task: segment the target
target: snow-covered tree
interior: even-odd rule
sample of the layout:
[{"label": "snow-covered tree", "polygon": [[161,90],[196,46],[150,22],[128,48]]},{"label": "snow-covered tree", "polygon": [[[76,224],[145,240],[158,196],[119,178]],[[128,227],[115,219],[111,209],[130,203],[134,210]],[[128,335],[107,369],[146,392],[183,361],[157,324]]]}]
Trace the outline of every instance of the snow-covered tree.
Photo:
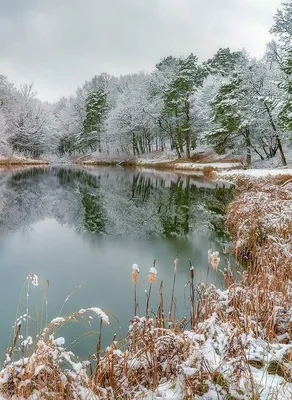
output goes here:
[{"label": "snow-covered tree", "polygon": [[274,58],[278,63],[282,70],[285,76],[280,86],[287,94],[287,98],[283,105],[283,107],[279,117],[280,123],[283,129],[292,130],[292,3],[291,2],[284,2],[281,9],[278,9],[274,17],[274,23],[271,29],[271,33],[273,33],[279,38],[279,46],[275,42],[270,48],[274,56]]},{"label": "snow-covered tree", "polygon": [[251,121],[249,117],[249,110],[247,96],[248,96],[247,89],[241,77],[235,74],[232,78],[229,83],[222,85],[216,97],[212,103],[213,111],[213,120],[215,124],[215,130],[209,135],[209,140],[214,146],[215,150],[219,153],[223,153],[227,149],[234,149],[238,152],[240,147],[244,146],[246,150],[247,162],[249,166],[251,163],[251,138],[250,127]]},{"label": "snow-covered tree", "polygon": [[12,125],[12,135],[10,139],[10,142],[14,150],[22,152],[28,155],[39,156],[45,152],[44,143],[44,128],[46,121],[46,114],[42,102],[36,99],[36,94],[33,89],[33,84],[30,84],[21,86],[18,95],[14,114],[11,121]]},{"label": "snow-covered tree", "polygon": [[83,124],[83,131],[80,137],[78,145],[81,150],[85,150],[90,149],[94,151],[98,149],[99,152],[101,152],[101,137],[100,137],[104,115],[106,110],[107,96],[103,89],[98,89],[98,90],[91,92],[88,96],[85,103],[85,118]]},{"label": "snow-covered tree", "polygon": [[244,54],[240,51],[231,52],[230,48],[220,48],[214,56],[203,63],[203,64],[208,72],[213,75],[220,75],[224,77],[228,76],[234,71],[236,67],[244,58]]},{"label": "snow-covered tree", "polygon": [[191,53],[187,58],[178,60],[178,69],[173,76],[169,86],[163,96],[164,100],[164,108],[163,112],[165,117],[174,119],[175,123],[175,142],[174,144],[179,158],[185,147],[186,156],[190,158],[190,149],[195,147],[195,138],[192,129],[190,113],[190,105],[191,97],[199,87],[201,87],[205,77],[206,77],[206,71],[198,63],[198,58]]},{"label": "snow-covered tree", "polygon": [[105,123],[105,138],[107,142],[107,151],[130,154],[139,155],[147,152],[151,152],[155,145],[157,138],[159,106],[154,97],[152,87],[152,79],[149,74],[139,73],[141,74],[130,75],[127,80],[123,79],[122,85],[120,87],[120,92],[116,97],[116,104],[109,110]]}]

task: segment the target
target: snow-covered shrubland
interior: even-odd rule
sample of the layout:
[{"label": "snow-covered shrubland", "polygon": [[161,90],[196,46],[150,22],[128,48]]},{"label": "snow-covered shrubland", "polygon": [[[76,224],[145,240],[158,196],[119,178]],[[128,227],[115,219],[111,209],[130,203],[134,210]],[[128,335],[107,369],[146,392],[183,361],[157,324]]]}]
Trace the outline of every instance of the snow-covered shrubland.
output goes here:
[{"label": "snow-covered shrubland", "polygon": [[[13,342],[6,355],[5,363],[0,374],[0,389],[4,399],[93,399],[97,400],[116,399],[165,399],[198,399],[287,400],[292,398],[292,282],[291,269],[292,199],[290,178],[282,177],[261,180],[237,178],[239,193],[230,206],[227,217],[227,224],[234,240],[235,253],[245,261],[246,269],[238,276],[232,273],[226,248],[219,254],[211,250],[206,257],[209,267],[224,275],[225,290],[203,284],[193,286],[195,270],[190,264],[190,280],[186,286],[186,298],[189,297],[189,316],[175,320],[172,311],[172,298],[169,312],[160,286],[160,301],[157,313],[152,315],[146,311],[146,317],[133,317],[126,338],[120,342],[114,340],[102,353],[100,348],[101,328],[96,353],[87,361],[82,362],[66,349],[64,337],[57,337],[59,327],[68,322],[76,320],[89,321],[96,315],[101,321],[100,326],[110,323],[108,316],[101,310],[95,307],[84,309],[65,317],[58,317],[51,321],[36,338],[22,337],[22,326],[29,317],[29,312],[16,320]],[[148,310],[151,291],[159,289],[156,280],[159,275],[154,263],[148,275],[149,286],[146,309]],[[135,294],[134,313],[137,309],[136,292],[139,288],[139,266],[134,264],[131,271]],[[28,285],[34,290],[38,280],[32,273],[28,278]],[[179,271],[177,258],[174,263],[174,278]]]}]

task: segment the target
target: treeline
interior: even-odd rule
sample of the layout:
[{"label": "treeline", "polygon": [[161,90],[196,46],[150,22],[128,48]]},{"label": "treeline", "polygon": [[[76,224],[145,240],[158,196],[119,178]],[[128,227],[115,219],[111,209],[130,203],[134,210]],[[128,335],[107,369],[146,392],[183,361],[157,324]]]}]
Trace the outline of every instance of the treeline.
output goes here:
[{"label": "treeline", "polygon": [[62,99],[54,104],[42,103],[35,96],[32,85],[27,85],[17,89],[0,75],[0,150],[2,154],[15,151],[34,156],[45,154],[68,155],[94,153],[105,155],[139,155],[155,151],[174,150],[178,157],[189,156],[198,144],[210,144],[217,153],[231,152],[245,154],[249,165],[254,153],[262,160],[274,157],[277,153],[281,156],[282,164],[286,165],[286,149],[291,139],[292,117],[292,2],[282,4],[282,9],[277,11],[271,31],[276,39],[268,44],[263,58],[259,60],[251,58],[245,50],[233,52],[228,48],[221,49],[211,58],[201,63],[193,53],[185,57],[166,57],[159,62],[151,73],[137,73],[117,78],[104,73],[85,83],[82,88],[78,88],[74,96]]}]

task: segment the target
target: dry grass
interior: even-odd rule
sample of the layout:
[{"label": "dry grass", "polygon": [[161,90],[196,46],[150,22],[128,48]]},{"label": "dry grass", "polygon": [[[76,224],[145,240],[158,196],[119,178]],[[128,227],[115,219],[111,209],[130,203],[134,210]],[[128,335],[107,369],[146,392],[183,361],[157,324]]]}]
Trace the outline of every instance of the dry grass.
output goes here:
[{"label": "dry grass", "polygon": [[[288,185],[283,184],[291,178],[285,176],[260,180],[250,179],[240,180],[237,184],[240,188],[240,193],[230,206],[226,222],[235,242],[235,254],[247,263],[248,268],[242,279],[242,290],[237,292],[234,305],[240,316],[250,316],[245,321],[250,321],[252,316],[256,318],[253,322],[257,335],[259,328],[264,330],[265,338],[271,340],[282,334],[287,333],[292,337],[292,322],[290,318],[292,299],[292,271],[291,267],[292,255],[292,192]],[[250,301],[243,301],[245,297]]]},{"label": "dry grass", "polygon": [[214,180],[216,180],[218,175],[216,168],[215,168],[211,166],[207,166],[209,167],[204,167],[203,170],[203,174],[204,178]]},{"label": "dry grass", "polygon": [[15,157],[11,156],[13,157],[1,158],[0,161],[0,167],[22,166],[31,165],[48,165],[49,163],[48,161],[39,159],[33,159],[21,157]]}]

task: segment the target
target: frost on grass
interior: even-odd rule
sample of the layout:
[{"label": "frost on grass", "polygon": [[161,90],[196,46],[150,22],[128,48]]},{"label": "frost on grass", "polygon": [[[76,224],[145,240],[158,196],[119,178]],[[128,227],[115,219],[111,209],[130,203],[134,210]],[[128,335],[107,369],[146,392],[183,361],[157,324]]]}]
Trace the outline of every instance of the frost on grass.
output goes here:
[{"label": "frost on grass", "polygon": [[[67,322],[76,321],[78,318],[83,321],[89,319],[88,313],[93,313],[104,322],[109,324],[109,318],[100,308],[94,307],[90,307],[68,315],[64,317],[58,317],[52,320],[34,340],[29,335],[25,340],[20,333],[21,329],[21,325],[16,325],[17,329],[13,343],[6,355],[5,367],[0,372],[0,393],[3,393],[4,399],[49,399],[53,400],[66,398],[83,400],[92,399],[100,399],[97,395],[99,388],[91,389],[91,379],[87,372],[89,362],[80,360],[72,352],[65,349],[65,339],[62,337],[55,338],[55,333],[60,326]],[[25,348],[27,352],[27,356],[23,357],[23,349]]]},{"label": "frost on grass", "polygon": [[21,346],[23,347],[27,347],[32,345],[33,344],[33,340],[31,336],[28,336],[27,339],[26,339],[21,342]]},{"label": "frost on grass", "polygon": [[38,284],[38,279],[37,275],[36,275],[32,273],[33,274],[30,274],[27,278],[32,285],[34,286],[38,286],[39,282]]},{"label": "frost on grass", "polygon": [[84,309],[80,309],[78,313],[79,314],[83,314],[87,313],[92,312],[102,319],[103,322],[107,324],[109,324],[109,318],[104,311],[99,308],[95,307],[91,307],[91,308]]}]

